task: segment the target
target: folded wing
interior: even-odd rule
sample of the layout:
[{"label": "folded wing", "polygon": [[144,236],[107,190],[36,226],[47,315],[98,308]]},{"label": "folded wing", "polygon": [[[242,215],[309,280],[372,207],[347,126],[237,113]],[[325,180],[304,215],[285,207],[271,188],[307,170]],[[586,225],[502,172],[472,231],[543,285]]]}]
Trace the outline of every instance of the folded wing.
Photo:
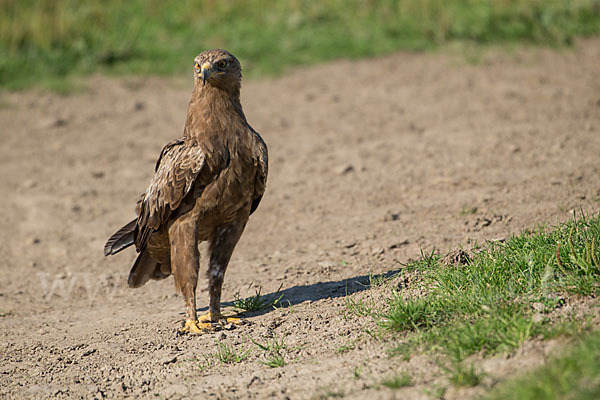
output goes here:
[{"label": "folded wing", "polygon": [[164,147],[156,164],[155,173],[147,189],[138,203],[137,210],[137,233],[135,237],[135,244],[138,251],[144,249],[150,234],[159,229],[167,222],[173,211],[179,207],[183,199],[189,194],[195,183],[198,175],[205,164],[205,154],[199,145],[186,145],[183,139],[177,139]]}]

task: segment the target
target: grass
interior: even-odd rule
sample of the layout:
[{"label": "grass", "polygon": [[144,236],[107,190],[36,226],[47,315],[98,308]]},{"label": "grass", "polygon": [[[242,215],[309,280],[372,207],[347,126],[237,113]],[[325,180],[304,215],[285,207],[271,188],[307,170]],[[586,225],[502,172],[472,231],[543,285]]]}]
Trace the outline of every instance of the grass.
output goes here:
[{"label": "grass", "polygon": [[336,349],[336,351],[338,354],[342,354],[350,351],[355,349],[356,347],[355,341],[349,341],[349,342],[340,346]]},{"label": "grass", "polygon": [[378,287],[382,285],[386,282],[386,275],[384,274],[376,274],[370,273],[369,276],[369,287],[371,288]]},{"label": "grass", "polygon": [[212,355],[203,355],[202,358],[198,357],[195,357],[182,360],[184,361],[194,363],[200,372],[205,372],[209,370],[213,365]]},{"label": "grass", "polygon": [[215,358],[223,364],[232,364],[239,363],[246,359],[250,354],[251,349],[245,350],[237,350],[232,346],[219,342],[217,346],[217,351],[215,354]]},{"label": "grass", "polygon": [[459,41],[485,44],[494,43],[529,43],[547,45],[568,45],[577,36],[588,36],[600,33],[600,0],[549,1],[545,0],[376,0],[365,2],[358,0],[313,2],[306,0],[283,1],[253,0],[242,1],[186,0],[167,2],[152,0],[85,2],[73,0],[1,0],[0,6],[0,87],[14,89],[96,72],[115,74],[172,74],[191,70],[191,61],[196,54],[205,48],[224,47],[238,55],[250,76],[278,74],[290,67],[340,58],[353,58],[374,56],[400,49],[418,50],[431,49],[448,42]]},{"label": "grass", "polygon": [[403,373],[384,380],[382,381],[382,385],[392,389],[398,389],[404,387],[412,386],[413,384],[411,376],[405,373]]},{"label": "grass", "polygon": [[445,368],[445,369],[449,375],[450,382],[456,386],[463,387],[470,387],[477,386],[481,382],[482,374],[478,373],[474,365],[469,363],[461,362],[452,362],[450,366]]},{"label": "grass", "polygon": [[283,353],[287,348],[287,344],[285,342],[285,336],[282,336],[279,340],[274,336],[271,340],[267,340],[264,344],[252,340],[255,345],[261,350],[265,352],[265,359],[261,363],[271,368],[283,367],[285,364],[285,359]]},{"label": "grass", "polygon": [[532,338],[548,338],[560,335],[578,337],[584,334],[590,327],[590,318],[569,319],[569,315],[560,317],[551,313],[574,297],[600,295],[600,254],[597,244],[600,240],[600,215],[590,217],[582,215],[550,230],[540,227],[534,231],[526,231],[503,242],[495,241],[483,246],[465,263],[446,264],[436,253],[423,254],[422,258],[405,266],[403,273],[417,273],[421,278],[419,286],[426,289],[426,293],[411,297],[391,285],[391,293],[382,307],[369,309],[371,314],[366,313],[357,300],[345,302],[352,313],[373,316],[381,330],[399,339],[396,346],[390,350],[390,355],[400,355],[405,359],[410,359],[410,353],[419,349],[442,355],[439,361],[440,367],[447,372],[451,382],[458,386],[473,386],[479,384],[482,375],[465,359],[474,354],[488,355],[513,350]]},{"label": "grass", "polygon": [[421,328],[431,328],[444,319],[446,311],[441,305],[438,300],[429,297],[425,297],[412,300],[406,300],[397,292],[393,292],[391,297],[388,301],[388,309],[384,316],[381,325],[387,329],[396,331],[417,330]]},{"label": "grass", "polygon": [[477,214],[475,213],[478,211],[478,207],[465,207],[460,210],[459,215],[462,216]]},{"label": "grass", "polygon": [[539,369],[499,385],[486,397],[490,400],[512,398],[524,400],[545,399],[549,400],[560,399],[600,399],[600,331],[588,336],[566,354],[552,359]]},{"label": "grass", "polygon": [[240,298],[239,293],[236,293],[234,296],[233,307],[241,311],[254,312],[269,308],[275,307],[279,303],[283,296],[283,294],[276,296],[280,293],[281,285],[276,293],[272,295],[268,296],[261,295],[261,288],[258,288],[254,295],[247,298]]},{"label": "grass", "polygon": [[275,368],[282,367],[285,365],[285,361],[284,356],[278,353],[275,353],[268,355],[264,361],[262,361],[263,364],[271,368]]},{"label": "grass", "polygon": [[344,300],[346,308],[349,314],[361,317],[362,316],[367,316],[372,314],[374,309],[374,305],[366,300],[361,298],[357,300],[347,295]]}]

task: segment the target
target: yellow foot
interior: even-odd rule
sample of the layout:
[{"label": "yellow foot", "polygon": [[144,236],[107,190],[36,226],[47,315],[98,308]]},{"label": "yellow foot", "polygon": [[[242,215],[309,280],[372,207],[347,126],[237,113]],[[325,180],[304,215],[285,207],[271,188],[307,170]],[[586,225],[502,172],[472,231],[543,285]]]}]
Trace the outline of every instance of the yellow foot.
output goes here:
[{"label": "yellow foot", "polygon": [[238,325],[242,324],[242,320],[240,318],[232,316],[225,316],[221,314],[213,315],[210,311],[206,314],[202,315],[198,318],[198,321],[205,321],[215,323],[219,323],[222,325],[233,324]]},{"label": "yellow foot", "polygon": [[178,331],[181,333],[187,333],[200,334],[213,329],[210,323],[201,323],[200,321],[196,321],[189,319],[185,321],[185,326],[181,329]]}]

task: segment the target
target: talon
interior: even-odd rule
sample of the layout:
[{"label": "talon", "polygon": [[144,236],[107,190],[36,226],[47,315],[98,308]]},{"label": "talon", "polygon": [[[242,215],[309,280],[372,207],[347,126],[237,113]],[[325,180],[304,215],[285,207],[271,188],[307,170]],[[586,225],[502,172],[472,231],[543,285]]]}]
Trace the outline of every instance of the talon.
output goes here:
[{"label": "talon", "polygon": [[225,317],[224,320],[225,320],[227,324],[231,324],[240,325],[242,324],[242,320],[241,318],[233,317]]},{"label": "talon", "polygon": [[185,321],[185,326],[179,331],[182,333],[187,333],[200,334],[212,329],[211,324],[207,323],[201,323],[197,321],[189,319]]},{"label": "talon", "polygon": [[243,323],[241,318],[230,316],[225,316],[221,314],[213,314],[210,312],[202,315],[198,318],[198,321],[206,321],[210,323],[218,323],[222,325],[231,324],[240,325]]}]

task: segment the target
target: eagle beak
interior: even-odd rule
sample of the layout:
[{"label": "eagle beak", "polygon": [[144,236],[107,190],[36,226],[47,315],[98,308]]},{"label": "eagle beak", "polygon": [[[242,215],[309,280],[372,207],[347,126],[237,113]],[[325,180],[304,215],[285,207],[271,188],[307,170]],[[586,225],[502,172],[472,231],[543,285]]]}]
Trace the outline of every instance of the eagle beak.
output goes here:
[{"label": "eagle beak", "polygon": [[207,63],[202,64],[201,69],[201,76],[203,84],[204,87],[206,81],[210,75],[210,71],[211,67],[210,63],[206,62]]}]

